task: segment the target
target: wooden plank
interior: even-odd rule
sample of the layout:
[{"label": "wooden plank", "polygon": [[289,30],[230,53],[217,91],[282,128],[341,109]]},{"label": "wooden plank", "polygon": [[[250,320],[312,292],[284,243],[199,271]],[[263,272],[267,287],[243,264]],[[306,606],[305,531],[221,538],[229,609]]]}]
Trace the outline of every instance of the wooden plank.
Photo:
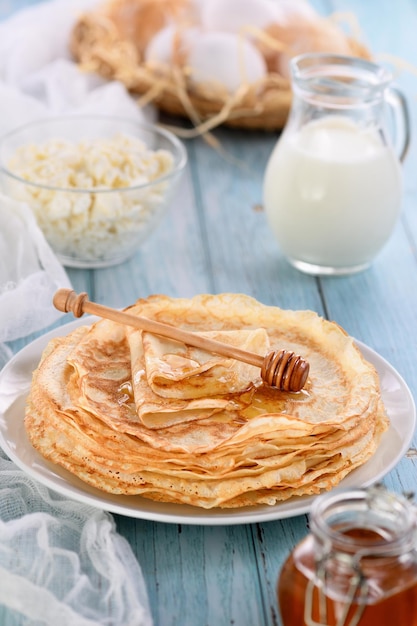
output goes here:
[{"label": "wooden plank", "polygon": [[303,515],[297,517],[274,522],[259,524],[254,535],[255,547],[259,573],[262,581],[261,585],[263,596],[263,602],[266,608],[266,619],[265,623],[269,626],[276,626],[282,624],[277,599],[277,584],[280,571],[286,559],[294,547],[308,532],[307,517]]},{"label": "wooden plank", "polygon": [[18,11],[26,8],[40,3],[39,0],[2,0],[0,3],[0,20],[6,19],[14,13]]},{"label": "wooden plank", "polygon": [[228,158],[236,163],[227,164],[223,156],[200,140],[195,140],[195,163],[196,173],[195,182],[199,187],[200,202],[199,209],[209,252],[214,292],[239,292],[248,294],[267,304],[273,304],[288,308],[308,308],[322,312],[322,306],[315,279],[301,274],[288,265],[280,252],[261,208],[263,172],[278,135],[225,129],[217,129],[215,134]]},{"label": "wooden plank", "polygon": [[121,516],[115,516],[119,532],[128,538],[141,565],[146,581],[156,626],[201,626],[219,624],[238,624],[242,626],[251,626],[265,623],[253,549],[251,525],[204,527],[134,521]]}]

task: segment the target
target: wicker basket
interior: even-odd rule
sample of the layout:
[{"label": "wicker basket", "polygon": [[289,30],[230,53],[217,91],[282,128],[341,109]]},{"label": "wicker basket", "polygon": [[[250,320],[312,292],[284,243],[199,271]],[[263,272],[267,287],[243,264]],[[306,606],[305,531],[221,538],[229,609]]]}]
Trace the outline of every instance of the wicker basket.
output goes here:
[{"label": "wicker basket", "polygon": [[[152,102],[161,110],[170,114],[189,118],[194,125],[196,133],[206,132],[221,124],[240,128],[272,130],[282,129],[285,124],[291,103],[290,81],[277,73],[269,73],[259,84],[243,85],[232,95],[201,85],[193,85],[187,74],[187,70],[178,65],[172,67],[151,65],[139,62],[139,55],[133,42],[126,38],[121,37],[120,32],[110,17],[105,14],[97,12],[80,16],[72,32],[70,46],[73,55],[83,69],[96,72],[106,78],[121,81],[131,93],[137,95],[139,106]],[[349,44],[353,55],[365,58],[371,58],[367,48],[356,39],[349,37]]]}]

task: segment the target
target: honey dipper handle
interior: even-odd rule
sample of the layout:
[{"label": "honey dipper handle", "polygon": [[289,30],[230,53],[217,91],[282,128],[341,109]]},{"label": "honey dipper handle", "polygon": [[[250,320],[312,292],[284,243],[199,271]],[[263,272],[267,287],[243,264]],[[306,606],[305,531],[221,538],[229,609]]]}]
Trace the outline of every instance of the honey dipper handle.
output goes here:
[{"label": "honey dipper handle", "polygon": [[80,317],[85,313],[89,313],[127,325],[194,346],[203,350],[245,362],[261,368],[264,362],[264,357],[212,339],[144,317],[136,316],[89,301],[88,294],[84,292],[77,295],[72,289],[60,289],[54,294],[53,303],[58,310],[65,312],[73,312],[75,317]]},{"label": "honey dipper handle", "polygon": [[54,306],[59,310],[65,312],[73,312],[75,317],[80,317],[85,313],[91,313],[114,321],[123,325],[127,325],[178,341],[204,350],[253,365],[261,368],[261,377],[264,382],[273,387],[286,391],[296,392],[301,390],[307,379],[309,371],[309,365],[305,360],[291,352],[284,350],[273,351],[265,356],[259,355],[200,335],[147,318],[133,315],[89,301],[87,293],[83,292],[78,295],[73,291],[68,289],[62,289],[57,291],[53,299]]}]

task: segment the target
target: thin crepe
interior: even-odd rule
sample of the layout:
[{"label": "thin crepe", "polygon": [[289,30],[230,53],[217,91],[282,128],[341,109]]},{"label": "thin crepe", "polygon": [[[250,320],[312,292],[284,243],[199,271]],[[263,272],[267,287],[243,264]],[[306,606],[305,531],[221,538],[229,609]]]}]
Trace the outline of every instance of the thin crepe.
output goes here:
[{"label": "thin crepe", "polygon": [[[93,486],[112,493],[135,494],[162,501],[184,503],[206,508],[247,506],[263,503],[272,504],[297,495],[313,494],[337,485],[344,476],[372,456],[388,423],[380,395],[378,377],[373,367],[365,361],[350,337],[338,326],[308,311],[287,311],[262,305],[243,295],[222,294],[217,296],[199,296],[190,300],[155,296],[137,302],[128,312],[202,332],[244,331],[247,337],[267,333],[271,348],[283,347],[303,355],[310,362],[311,372],[305,390],[294,395],[260,386],[258,377],[234,393],[206,398],[226,401],[226,405],[204,417],[192,417],[191,403],[205,398],[183,399],[192,418],[169,424],[147,426],[138,414],[133,377],[146,368],[145,350],[132,350],[131,332],[120,325],[104,320],[51,342],[34,374],[25,421],[27,432],[33,444],[47,459],[59,464]],[[163,414],[166,403],[179,400],[155,394],[147,377],[141,375],[151,391],[159,399]],[[151,356],[165,355],[163,342],[152,348]]]}]

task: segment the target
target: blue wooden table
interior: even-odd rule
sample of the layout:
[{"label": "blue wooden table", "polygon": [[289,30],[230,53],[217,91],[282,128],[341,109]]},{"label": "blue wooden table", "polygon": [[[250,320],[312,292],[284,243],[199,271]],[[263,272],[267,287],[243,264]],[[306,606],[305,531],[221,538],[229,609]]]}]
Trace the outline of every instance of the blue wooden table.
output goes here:
[{"label": "blue wooden table", "polygon": [[[156,292],[185,298],[198,293],[240,292],[248,294],[267,304],[296,309],[311,309],[343,326],[347,332],[375,350],[392,364],[406,380],[413,394],[417,397],[417,137],[413,137],[408,157],[404,165],[405,191],[401,218],[391,239],[370,269],[360,274],[341,278],[316,278],[302,274],[288,265],[282,256],[261,210],[263,172],[269,155],[277,139],[278,134],[220,129],[214,132],[225,151],[243,163],[243,167],[227,161],[200,139],[187,140],[189,163],[178,195],[164,222],[131,260],[115,267],[92,271],[69,269],[68,273],[76,291],[88,291],[91,299],[115,307],[125,307],[137,299]],[[143,569],[156,626],[275,626],[280,624],[275,589],[278,573],[285,557],[294,545],[307,531],[307,516],[250,525],[202,526],[167,524],[116,515],[117,530],[128,539]],[[407,96],[412,116],[412,130],[416,134],[417,95],[417,0],[315,0],[314,5],[324,15],[337,11],[354,13],[361,27],[364,39],[376,56],[387,53],[407,62],[410,68],[398,72],[397,81]],[[384,480],[389,489],[414,491],[417,483],[416,447],[411,448]],[[0,1],[0,18],[33,3],[28,0]],[[34,338],[28,337],[12,346],[16,351]]]}]

